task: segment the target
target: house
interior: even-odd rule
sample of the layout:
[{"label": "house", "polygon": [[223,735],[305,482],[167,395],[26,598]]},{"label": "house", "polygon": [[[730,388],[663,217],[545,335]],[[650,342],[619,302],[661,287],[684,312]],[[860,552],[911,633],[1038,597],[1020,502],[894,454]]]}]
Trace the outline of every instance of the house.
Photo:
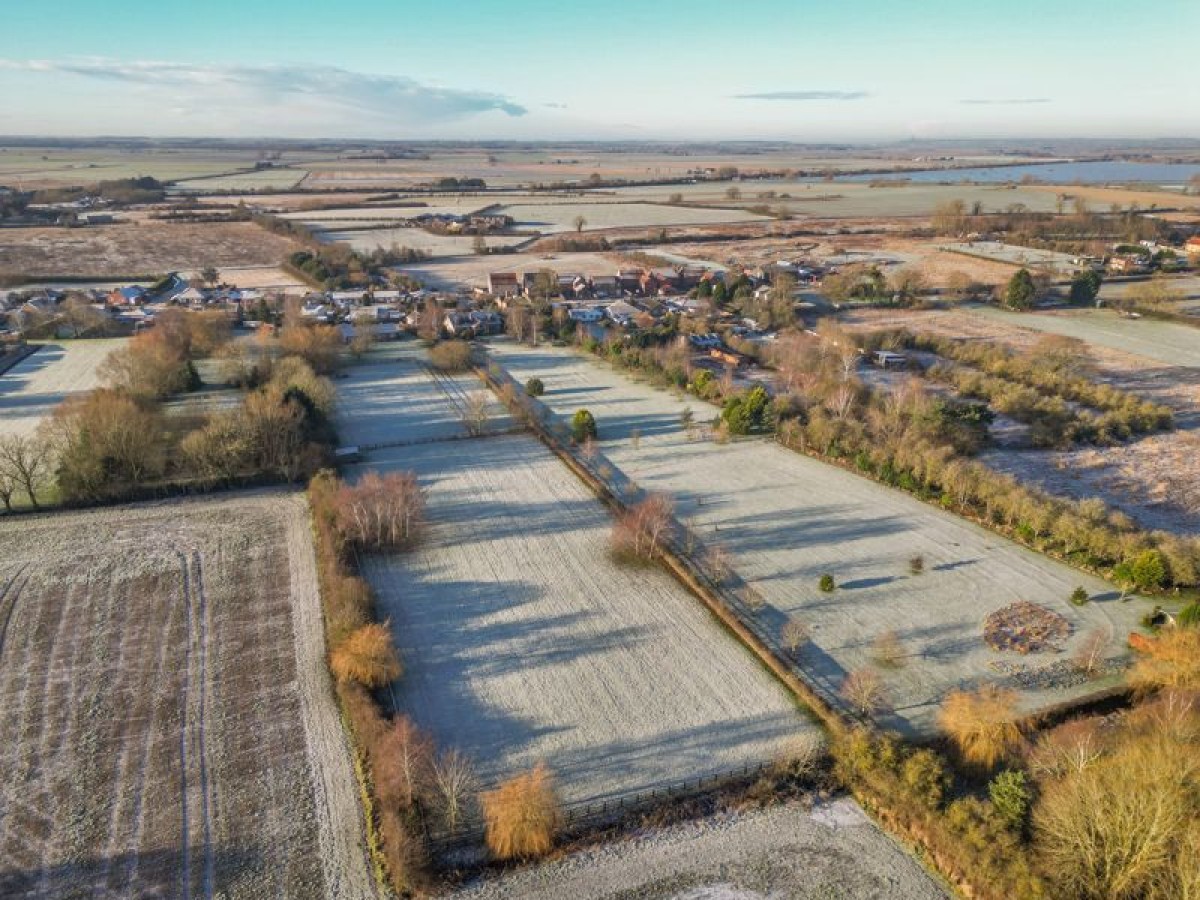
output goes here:
[{"label": "house", "polygon": [[502,318],[497,312],[490,310],[474,310],[467,314],[475,335],[484,335],[497,334],[503,331],[504,323]]},{"label": "house", "polygon": [[1111,272],[1119,274],[1130,274],[1144,271],[1146,267],[1144,261],[1141,257],[1130,255],[1119,255],[1111,257],[1108,263],[1108,267]]},{"label": "house", "polygon": [[642,270],[621,269],[615,275],[620,291],[633,294],[641,289]]},{"label": "house", "polygon": [[198,307],[204,305],[207,300],[206,294],[202,290],[190,286],[174,296],[174,300],[179,304],[191,307]]},{"label": "house", "polygon": [[621,284],[617,276],[613,275],[596,275],[591,278],[591,289],[594,295],[598,297],[612,297],[619,296],[622,291]]},{"label": "house", "polygon": [[689,338],[691,344],[698,349],[716,349],[721,347],[722,341],[720,337],[714,333],[699,335],[691,335]]},{"label": "house", "polygon": [[571,321],[583,323],[598,323],[603,320],[605,313],[604,307],[576,307],[568,310],[568,316]]},{"label": "house", "polygon": [[492,272],[487,275],[487,292],[493,296],[502,297],[516,296],[521,290],[521,285],[517,273],[513,272]]},{"label": "house", "polygon": [[1187,239],[1184,245],[1184,250],[1188,256],[1200,256],[1200,236],[1192,236]]},{"label": "house", "polygon": [[604,311],[605,315],[615,324],[622,327],[626,327],[633,323],[634,319],[641,311],[638,307],[624,301],[617,301],[606,307]]},{"label": "house", "polygon": [[146,297],[146,291],[142,288],[138,286],[128,286],[113,290],[108,297],[109,302],[114,305],[123,306],[129,306],[144,302]]}]

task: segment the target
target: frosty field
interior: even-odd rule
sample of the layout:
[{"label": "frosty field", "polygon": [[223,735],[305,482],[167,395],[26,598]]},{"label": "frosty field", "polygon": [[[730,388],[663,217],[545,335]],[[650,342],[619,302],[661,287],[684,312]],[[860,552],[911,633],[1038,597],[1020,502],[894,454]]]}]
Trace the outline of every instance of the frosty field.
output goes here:
[{"label": "frosty field", "polygon": [[125,343],[125,339],[94,339],[45,344],[34,353],[0,376],[0,434],[31,434],[42,420],[61,402],[72,394],[88,391],[98,386],[97,369],[107,356]]},{"label": "frosty field", "polygon": [[608,557],[609,514],[562,463],[531,436],[518,435],[413,446],[374,453],[360,469],[414,470],[428,489],[430,530],[418,549],[408,555],[364,557],[364,571],[376,592],[381,613],[389,618],[407,671],[395,687],[398,705],[433,734],[440,747],[456,746],[473,758],[485,784],[546,760],[566,802],[614,797],[770,759],[801,732],[816,733],[786,692],[714,621],[700,603],[661,570],[617,567]]},{"label": "frosty field", "polygon": [[[1142,601],[1119,602],[1107,583],[1032,552],[906,494],[759,439],[724,444],[688,439],[678,420],[683,407],[691,406],[698,422],[707,420],[716,409],[628,379],[605,364],[568,351],[497,343],[492,353],[520,382],[535,374],[546,384],[543,400],[564,417],[585,406],[597,417],[601,450],[627,476],[647,490],[665,492],[675,499],[679,516],[699,531],[704,542],[723,545],[732,552],[734,569],[767,600],[759,619],[776,635],[788,616],[796,615],[809,625],[814,639],[800,660],[811,675],[835,692],[848,672],[872,663],[872,643],[881,633],[894,629],[907,651],[903,665],[883,672],[894,712],[885,723],[909,732],[929,732],[938,704],[949,690],[985,681],[1009,682],[1023,689],[1023,702],[1030,710],[1096,689],[1097,684],[1061,686],[1054,673],[1094,627],[1106,630],[1109,655],[1123,655],[1126,637],[1146,610]],[[981,641],[982,622],[989,613],[1020,598],[1038,603],[1066,617],[1074,629],[1060,653],[1025,656],[995,652]],[[1067,597],[1077,584],[1097,597],[1083,608],[1070,605]],[[819,592],[816,581],[828,571],[840,586],[832,595]],[[909,575],[907,561],[917,553],[925,557],[925,574]]]},{"label": "frosty field", "polygon": [[551,233],[575,231],[575,218],[582,215],[586,220],[584,230],[650,226],[711,224],[765,220],[765,217],[734,209],[729,210],[634,203],[577,202],[576,203],[520,204],[501,206],[496,211],[512,216],[517,227]]},{"label": "frosty field", "polygon": [[365,861],[357,785],[324,662],[323,627],[306,505],[300,495],[270,491],[0,521],[0,894],[7,898],[158,897],[372,897],[375,886]]},{"label": "frosty field", "polygon": [[465,436],[469,432],[463,417],[468,396],[475,394],[488,398],[487,431],[507,429],[512,423],[504,409],[473,374],[442,374],[431,371],[427,365],[425,351],[413,341],[377,347],[365,361],[352,367],[336,383],[338,394],[337,428],[341,444],[365,447],[402,443],[418,443]]}]

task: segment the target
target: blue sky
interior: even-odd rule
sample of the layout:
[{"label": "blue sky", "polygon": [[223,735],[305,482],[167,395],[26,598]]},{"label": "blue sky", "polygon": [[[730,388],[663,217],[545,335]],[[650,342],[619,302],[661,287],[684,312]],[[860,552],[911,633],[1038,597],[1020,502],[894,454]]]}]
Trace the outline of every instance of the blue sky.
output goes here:
[{"label": "blue sky", "polygon": [[1043,0],[898,2],[831,0],[611,0],[607,3],[366,0],[341,6],[304,0],[210,0],[184,3],[159,0],[0,0],[0,133],[74,135],[107,134],[396,138],[880,140],[906,138],[1083,136],[1200,137],[1200,108],[1191,61],[1200,27],[1200,0]]}]

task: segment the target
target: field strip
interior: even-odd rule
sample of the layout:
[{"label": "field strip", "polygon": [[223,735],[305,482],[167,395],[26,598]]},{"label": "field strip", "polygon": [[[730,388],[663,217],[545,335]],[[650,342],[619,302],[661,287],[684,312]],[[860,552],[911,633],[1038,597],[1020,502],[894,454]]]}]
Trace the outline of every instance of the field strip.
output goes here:
[{"label": "field strip", "polygon": [[333,685],[327,668],[323,616],[317,584],[316,561],[307,502],[299,495],[290,498],[286,527],[298,691],[308,754],[325,885],[325,898],[355,900],[378,897],[378,887],[368,865],[364,841],[365,826],[348,740],[333,697]]}]

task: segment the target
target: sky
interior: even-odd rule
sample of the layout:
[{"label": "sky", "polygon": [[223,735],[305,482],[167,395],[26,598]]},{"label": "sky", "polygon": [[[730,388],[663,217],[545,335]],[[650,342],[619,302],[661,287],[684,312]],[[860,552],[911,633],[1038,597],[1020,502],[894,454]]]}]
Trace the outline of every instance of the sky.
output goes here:
[{"label": "sky", "polygon": [[860,141],[1043,137],[1200,137],[1200,99],[1191,62],[1200,32],[1200,0],[1004,0],[990,4],[968,0],[612,0],[606,3],[536,0],[363,0],[342,4],[304,0],[52,0],[0,0],[0,135],[579,140],[583,139]]}]

